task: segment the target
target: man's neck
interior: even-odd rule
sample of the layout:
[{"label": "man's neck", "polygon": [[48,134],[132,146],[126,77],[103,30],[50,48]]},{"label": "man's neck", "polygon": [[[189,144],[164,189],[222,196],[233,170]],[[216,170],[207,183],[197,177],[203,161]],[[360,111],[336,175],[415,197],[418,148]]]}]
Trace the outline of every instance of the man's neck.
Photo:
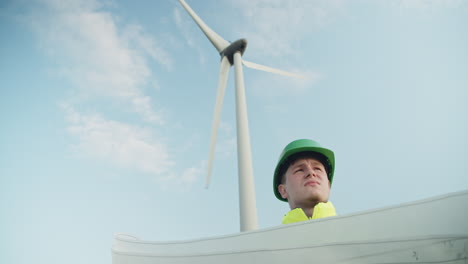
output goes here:
[{"label": "man's neck", "polygon": [[317,202],[313,202],[315,203],[310,203],[306,205],[298,205],[293,207],[292,205],[291,208],[292,209],[301,208],[304,212],[308,218],[312,217],[314,210],[315,206],[319,203]]},{"label": "man's neck", "polygon": [[308,218],[311,218],[313,214],[314,210],[314,207],[310,208],[301,208],[304,212]]}]

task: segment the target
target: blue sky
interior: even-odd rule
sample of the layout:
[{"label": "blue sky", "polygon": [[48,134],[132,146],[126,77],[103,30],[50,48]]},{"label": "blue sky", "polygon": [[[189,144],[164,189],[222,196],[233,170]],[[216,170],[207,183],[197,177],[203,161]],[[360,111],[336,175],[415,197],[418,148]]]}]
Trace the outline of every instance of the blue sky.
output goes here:
[{"label": "blue sky", "polygon": [[[221,120],[211,185],[208,190],[203,189],[220,58],[216,51],[177,1],[129,1],[59,0],[27,1],[17,0],[0,3],[0,124],[0,263],[109,263],[113,234],[123,232],[148,240],[163,241],[190,239],[235,233],[239,230],[236,144],[233,73],[231,69]],[[289,206],[273,198],[272,175],[278,156],[285,145],[296,138],[312,138],[335,151],[337,163],[331,198],[340,215],[403,203],[468,188],[468,143],[467,139],[468,63],[468,2],[452,0],[350,1],[188,1],[189,4],[210,27],[230,42],[245,36],[249,42],[244,57],[250,61],[307,75],[308,80],[297,80],[244,68],[259,222],[260,229],[278,225]]]}]

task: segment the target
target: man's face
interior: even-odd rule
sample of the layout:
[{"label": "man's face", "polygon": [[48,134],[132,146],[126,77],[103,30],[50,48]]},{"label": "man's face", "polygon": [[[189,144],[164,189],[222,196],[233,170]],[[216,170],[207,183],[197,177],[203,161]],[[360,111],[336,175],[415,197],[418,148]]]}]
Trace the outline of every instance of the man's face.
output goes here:
[{"label": "man's face", "polygon": [[299,159],[290,165],[285,174],[285,182],[278,186],[278,190],[283,198],[287,199],[292,209],[295,208],[305,206],[312,206],[319,202],[327,202],[329,197],[330,190],[330,186],[326,171],[322,163],[316,159],[310,158],[302,158],[304,159]]}]

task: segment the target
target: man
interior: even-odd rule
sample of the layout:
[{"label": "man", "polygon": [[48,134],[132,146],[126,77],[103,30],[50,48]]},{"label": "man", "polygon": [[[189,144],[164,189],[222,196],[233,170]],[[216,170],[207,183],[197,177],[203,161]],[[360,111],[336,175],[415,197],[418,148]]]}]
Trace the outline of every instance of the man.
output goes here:
[{"label": "man", "polygon": [[273,183],[275,196],[282,201],[288,202],[291,210],[283,218],[282,224],[285,224],[314,219],[332,216],[336,215],[335,209],[329,200],[330,188],[332,183],[335,164],[334,153],[330,150],[322,147],[315,141],[308,139],[300,139],[292,142],[286,146],[281,154],[275,170]]}]

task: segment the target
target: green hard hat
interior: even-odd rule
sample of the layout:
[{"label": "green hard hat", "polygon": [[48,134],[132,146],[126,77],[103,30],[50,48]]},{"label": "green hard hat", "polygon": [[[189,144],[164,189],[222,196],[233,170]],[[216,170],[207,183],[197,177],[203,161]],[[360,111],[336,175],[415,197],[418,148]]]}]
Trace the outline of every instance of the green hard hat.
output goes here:
[{"label": "green hard hat", "polygon": [[280,175],[280,171],[282,166],[289,157],[294,154],[298,153],[307,152],[318,153],[324,156],[326,160],[325,161],[326,164],[323,164],[327,170],[327,174],[330,184],[332,183],[335,165],[335,160],[333,151],[322,147],[319,143],[313,140],[307,139],[300,139],[292,142],[287,145],[282,152],[279,158],[279,160],[275,169],[273,183],[274,193],[277,198],[282,201],[288,201],[282,197],[278,190],[282,175]]}]

